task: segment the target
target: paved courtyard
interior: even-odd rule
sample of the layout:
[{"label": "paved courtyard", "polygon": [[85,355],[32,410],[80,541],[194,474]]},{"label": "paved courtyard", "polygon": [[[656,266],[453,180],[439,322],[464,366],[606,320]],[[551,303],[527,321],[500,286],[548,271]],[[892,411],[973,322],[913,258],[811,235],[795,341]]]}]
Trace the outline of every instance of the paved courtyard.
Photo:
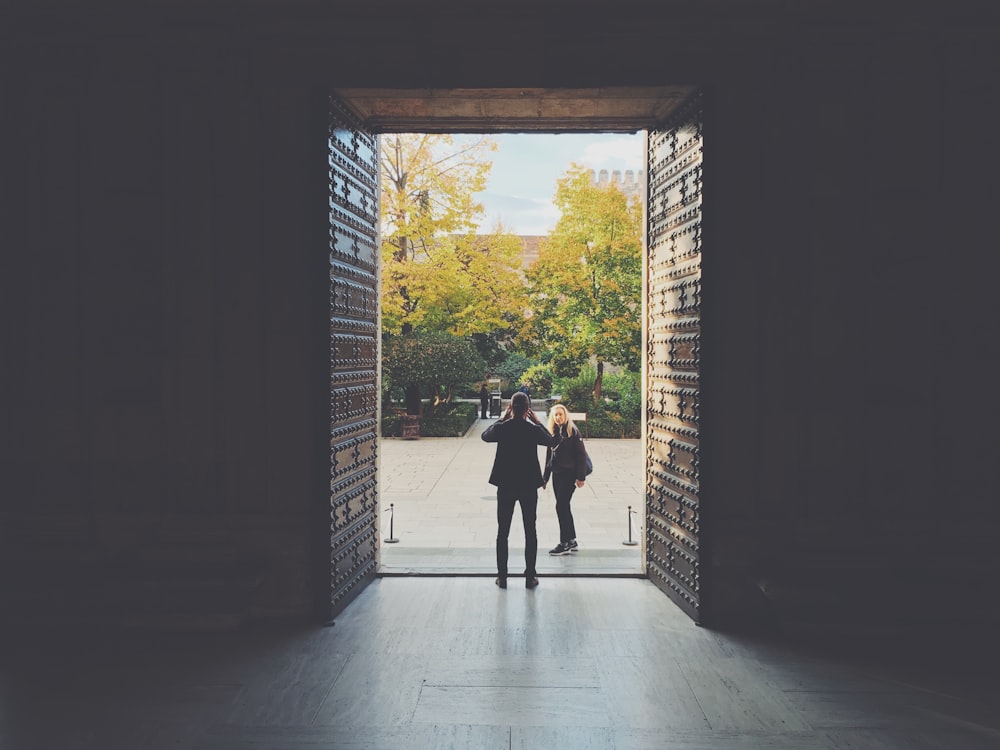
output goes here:
[{"label": "paved courtyard", "polygon": [[[382,438],[380,450],[381,574],[495,574],[496,490],[488,481],[496,446],[481,440],[481,431],[494,420],[478,420],[463,437],[416,439]],[[587,446],[596,467],[584,487],[575,491],[572,506],[581,551],[568,556],[554,557],[547,553],[559,540],[552,488],[540,490],[537,527],[539,538],[538,572],[543,575],[640,575],[643,513],[643,461],[641,440],[587,439]],[[523,526],[516,510],[510,536],[510,565],[512,574],[523,570]],[[631,539],[640,544],[628,545],[631,518]],[[544,449],[539,449],[540,462],[544,461]],[[391,537],[399,541],[389,544],[391,519]]]}]

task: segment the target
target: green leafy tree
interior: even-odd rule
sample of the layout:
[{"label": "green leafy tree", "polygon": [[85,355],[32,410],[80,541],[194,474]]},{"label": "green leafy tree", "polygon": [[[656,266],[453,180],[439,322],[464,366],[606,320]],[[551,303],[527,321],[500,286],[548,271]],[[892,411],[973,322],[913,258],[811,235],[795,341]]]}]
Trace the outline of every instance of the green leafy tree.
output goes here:
[{"label": "green leafy tree", "polygon": [[383,340],[383,377],[389,381],[389,387],[398,386],[404,390],[407,414],[419,415],[421,399],[426,397],[433,399],[433,406],[451,399],[455,386],[481,378],[485,365],[470,339],[439,331],[417,331],[406,334],[386,335]]},{"label": "green leafy tree", "polygon": [[595,186],[587,169],[574,164],[558,182],[555,201],[562,214],[554,230],[542,244],[538,261],[526,272],[531,313],[523,330],[524,341],[537,356],[549,356],[553,374],[559,377],[575,376],[592,357],[597,362],[593,390],[594,400],[600,400],[604,367],[607,362],[638,371],[641,351],[641,205],[630,201],[615,186]]},{"label": "green leafy tree", "polygon": [[507,347],[513,331],[507,330],[471,334],[471,338],[486,364],[487,372],[496,375],[497,370],[509,355]]}]

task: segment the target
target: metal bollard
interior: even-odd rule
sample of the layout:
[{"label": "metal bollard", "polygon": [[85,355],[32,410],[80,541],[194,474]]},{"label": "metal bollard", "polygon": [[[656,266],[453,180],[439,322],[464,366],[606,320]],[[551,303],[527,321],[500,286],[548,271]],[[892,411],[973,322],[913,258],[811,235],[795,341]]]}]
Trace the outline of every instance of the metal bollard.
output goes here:
[{"label": "metal bollard", "polygon": [[630,504],[628,507],[628,540],[623,541],[623,545],[630,546],[634,546],[638,544],[639,541],[633,540],[632,529],[632,517],[634,513]]},{"label": "metal bollard", "polygon": [[400,540],[394,537],[393,533],[394,511],[394,504],[390,502],[390,520],[389,537],[383,541],[386,543],[396,543]]}]

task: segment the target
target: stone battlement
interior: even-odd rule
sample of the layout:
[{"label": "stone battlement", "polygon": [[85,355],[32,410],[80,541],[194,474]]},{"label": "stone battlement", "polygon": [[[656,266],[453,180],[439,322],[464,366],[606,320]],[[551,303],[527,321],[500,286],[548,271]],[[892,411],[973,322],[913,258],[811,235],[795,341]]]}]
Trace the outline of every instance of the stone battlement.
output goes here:
[{"label": "stone battlement", "polygon": [[612,185],[618,187],[628,187],[633,186],[638,187],[644,176],[644,171],[625,170],[624,173],[620,170],[613,170],[609,173],[608,169],[603,169],[599,171],[591,170],[591,178],[594,183],[599,186],[605,186]]},{"label": "stone battlement", "polygon": [[597,187],[615,187],[629,198],[641,198],[645,187],[645,174],[643,170],[625,170],[623,174],[622,170],[611,170],[604,169],[597,171],[591,170],[591,180]]}]

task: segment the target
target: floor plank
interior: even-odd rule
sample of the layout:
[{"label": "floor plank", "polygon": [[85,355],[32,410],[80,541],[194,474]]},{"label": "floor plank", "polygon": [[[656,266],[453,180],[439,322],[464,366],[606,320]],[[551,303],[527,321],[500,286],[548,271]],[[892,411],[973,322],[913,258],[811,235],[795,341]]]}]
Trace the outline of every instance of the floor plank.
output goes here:
[{"label": "floor plank", "polygon": [[789,700],[782,688],[761,679],[761,675],[752,669],[752,662],[742,659],[730,658],[716,663],[686,659],[677,661],[679,668],[705,715],[710,727],[717,730],[740,731],[803,731],[814,728]]},{"label": "floor plank", "polygon": [[705,730],[711,727],[700,704],[674,659],[662,658],[657,660],[635,657],[608,657],[597,660],[601,683],[616,727],[636,729],[687,730]]},{"label": "floor plank", "polygon": [[565,659],[554,657],[536,657],[493,655],[437,659],[428,665],[424,685],[432,687],[460,687],[565,688],[597,688],[601,686],[593,660],[588,658]]},{"label": "floor plank", "polygon": [[426,659],[421,656],[390,654],[374,660],[362,655],[351,655],[316,712],[312,722],[317,725],[340,726],[398,726],[411,722],[420,696],[423,676],[426,670]]},{"label": "floor plank", "polygon": [[603,693],[598,688],[571,688],[551,687],[537,688],[515,687],[435,687],[427,686],[421,693],[413,721],[420,723],[439,723],[450,721],[459,723],[528,726],[554,726],[609,727],[611,723]]},{"label": "floor plank", "polygon": [[331,658],[317,659],[310,654],[295,654],[254,675],[242,689],[229,716],[229,723],[285,726],[308,725],[315,719],[334,684],[340,676],[347,661],[347,656],[337,655]]}]

